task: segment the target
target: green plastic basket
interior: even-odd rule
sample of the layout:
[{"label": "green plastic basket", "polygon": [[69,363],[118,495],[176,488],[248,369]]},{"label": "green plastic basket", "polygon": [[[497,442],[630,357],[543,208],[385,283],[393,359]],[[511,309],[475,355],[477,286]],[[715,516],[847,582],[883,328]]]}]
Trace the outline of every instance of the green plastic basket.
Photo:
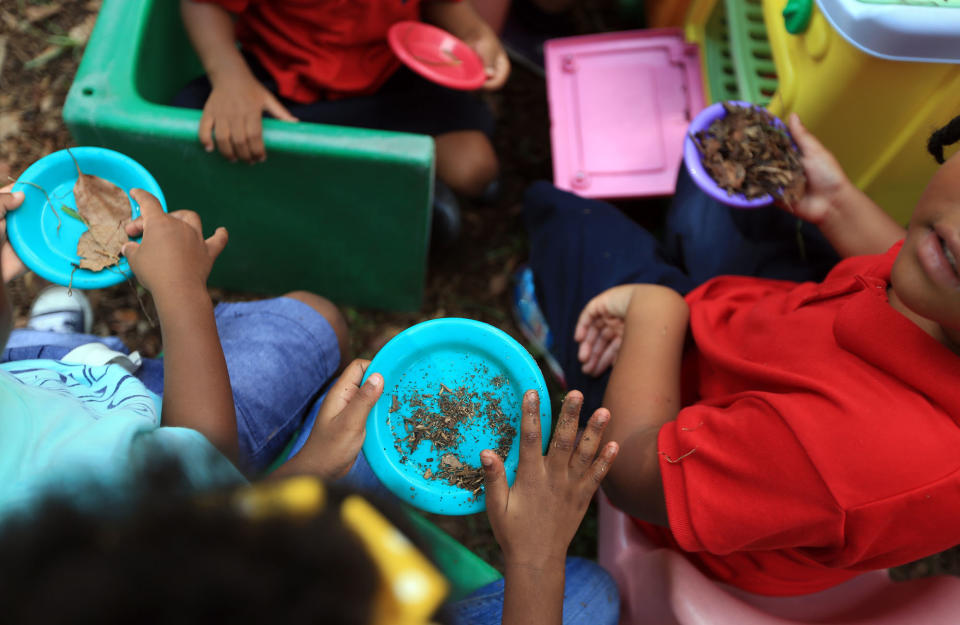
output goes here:
[{"label": "green plastic basket", "polygon": [[704,53],[706,58],[707,76],[712,101],[729,100],[742,100],[764,105],[768,104],[777,89],[777,75],[763,19],[761,0],[725,0],[716,3],[705,26]]}]

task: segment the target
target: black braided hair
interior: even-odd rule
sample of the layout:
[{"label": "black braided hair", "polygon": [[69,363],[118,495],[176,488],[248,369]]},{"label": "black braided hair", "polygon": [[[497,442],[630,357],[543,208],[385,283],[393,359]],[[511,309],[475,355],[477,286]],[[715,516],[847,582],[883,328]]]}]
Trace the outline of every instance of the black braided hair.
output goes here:
[{"label": "black braided hair", "polygon": [[179,478],[155,472],[152,479],[145,479],[131,505],[121,505],[107,497],[78,505],[77,498],[52,497],[26,514],[9,520],[0,527],[0,603],[3,623],[39,625],[71,623],[185,625],[216,623],[246,624],[325,623],[341,625],[367,625],[379,576],[358,538],[339,521],[339,504],[345,493],[329,487],[330,506],[310,519],[279,518],[253,521],[226,505],[200,505]]},{"label": "black braided hair", "polygon": [[944,147],[956,143],[960,140],[960,116],[957,116],[941,128],[935,131],[930,137],[928,141],[927,148],[929,152],[939,164],[944,164]]}]

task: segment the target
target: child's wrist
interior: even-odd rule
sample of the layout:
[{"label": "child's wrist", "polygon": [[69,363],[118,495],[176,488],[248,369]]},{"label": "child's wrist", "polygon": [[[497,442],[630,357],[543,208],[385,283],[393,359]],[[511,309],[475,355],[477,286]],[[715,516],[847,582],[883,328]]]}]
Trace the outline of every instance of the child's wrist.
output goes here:
[{"label": "child's wrist", "polygon": [[504,562],[505,575],[515,574],[530,577],[538,577],[558,570],[562,571],[564,567],[566,558],[566,548],[552,553],[534,554],[535,553],[505,555]]},{"label": "child's wrist", "polygon": [[846,180],[825,197],[827,204],[827,208],[820,220],[815,225],[822,230],[829,230],[841,226],[848,217],[846,214],[848,208],[856,204],[851,197],[858,192],[850,180]]},{"label": "child's wrist", "polygon": [[166,312],[174,313],[186,309],[191,309],[200,304],[212,303],[205,284],[201,282],[184,280],[177,281],[165,281],[155,286],[150,290],[158,310],[158,314],[163,317]]}]

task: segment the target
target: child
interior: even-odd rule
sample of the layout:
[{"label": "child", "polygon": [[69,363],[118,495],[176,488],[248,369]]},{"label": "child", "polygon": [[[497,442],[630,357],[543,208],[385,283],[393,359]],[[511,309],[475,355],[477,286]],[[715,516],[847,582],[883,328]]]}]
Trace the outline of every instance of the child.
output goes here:
[{"label": "child", "polygon": [[265,112],[282,121],[304,121],[427,134],[435,136],[437,177],[459,195],[478,198],[488,190],[497,176],[498,164],[490,139],[494,121],[484,104],[472,94],[441,87],[402,67],[386,41],[387,31],[397,21],[422,19],[454,34],[476,50],[487,68],[486,90],[500,89],[506,81],[511,67],[497,36],[465,0],[389,0],[296,2],[292,0],[180,0],[184,24],[207,74],[186,87],[175,99],[174,105],[203,109],[198,137],[209,152],[216,146],[226,159],[256,162],[266,159],[260,117]]},{"label": "child", "polygon": [[[905,563],[960,543],[957,446],[960,442],[960,408],[954,388],[960,374],[960,282],[956,261],[960,244],[960,157],[954,156],[932,178],[905,231],[846,179],[837,163],[793,116],[789,127],[802,150],[809,183],[807,198],[793,208],[794,214],[817,226],[842,259],[820,283],[728,276],[712,279],[682,298],[671,286],[689,284],[689,275],[666,265],[617,267],[640,276],[668,276],[659,284],[624,284],[602,292],[586,304],[568,338],[580,343],[577,355],[586,374],[596,375],[615,362],[603,402],[616,418],[607,435],[620,441],[625,453],[604,486],[609,497],[655,539],[683,550],[693,563],[713,577],[752,592],[773,595],[805,594],[831,587],[866,571]],[[600,235],[614,222],[621,233],[622,222],[596,220]],[[934,140],[934,148],[958,139],[957,132]]]},{"label": "child", "polygon": [[[530,391],[524,398],[520,463],[515,484],[508,488],[500,457],[488,449],[483,454],[490,523],[505,555],[505,576],[434,614],[446,591],[437,571],[391,525],[405,526],[401,515],[393,513],[393,524],[359,495],[346,495],[305,476],[261,483],[255,487],[191,497],[167,472],[149,471],[131,505],[108,505],[77,510],[69,501],[52,501],[0,528],[0,591],[8,623],[94,622],[103,623],[240,623],[421,624],[438,621],[461,624],[616,624],[618,617],[617,589],[600,568],[577,558],[567,560],[568,594],[564,596],[564,555],[594,493],[617,452],[616,444],[607,444],[597,457],[598,444],[609,414],[602,410],[591,418],[589,433],[576,443],[576,427],[580,398],[575,392],[569,395],[547,456],[541,455],[537,394]],[[60,585],[57,601],[49,601],[50,587]]]}]

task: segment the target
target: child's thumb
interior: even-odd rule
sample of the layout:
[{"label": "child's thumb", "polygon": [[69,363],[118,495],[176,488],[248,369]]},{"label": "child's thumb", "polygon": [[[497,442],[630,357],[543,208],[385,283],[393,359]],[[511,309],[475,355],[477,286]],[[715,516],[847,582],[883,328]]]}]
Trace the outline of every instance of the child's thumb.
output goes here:
[{"label": "child's thumb", "polygon": [[136,255],[139,250],[140,244],[132,241],[129,241],[122,246],[121,251],[121,255],[129,259],[132,255]]},{"label": "child's thumb", "polygon": [[790,113],[788,120],[788,127],[794,140],[803,153],[805,154],[810,150],[821,150],[823,149],[820,143],[816,138],[802,123],[797,113]]},{"label": "child's thumb", "polygon": [[276,98],[271,95],[266,98],[265,109],[275,118],[282,121],[293,122],[297,122],[300,120],[290,113],[285,106],[279,102]]},{"label": "child's thumb", "polygon": [[356,394],[352,397],[341,415],[345,427],[358,430],[363,430],[369,413],[380,398],[384,388],[384,379],[379,373],[374,373],[362,384]]}]

